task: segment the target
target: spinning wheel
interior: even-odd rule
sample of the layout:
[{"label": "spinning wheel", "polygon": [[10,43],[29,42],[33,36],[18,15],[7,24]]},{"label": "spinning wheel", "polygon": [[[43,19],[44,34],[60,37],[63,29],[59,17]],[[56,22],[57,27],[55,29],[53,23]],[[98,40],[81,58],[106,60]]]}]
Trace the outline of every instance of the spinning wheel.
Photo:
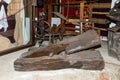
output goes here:
[{"label": "spinning wheel", "polygon": [[35,37],[36,41],[38,41],[40,47],[42,43],[42,42],[46,40],[49,41],[49,44],[53,44],[57,42],[57,39],[62,40],[63,38],[62,37],[64,36],[62,36],[60,31],[58,31],[62,29],[58,26],[59,27],[55,26],[51,27],[49,23],[48,22],[44,20],[44,16],[42,17],[41,18],[41,19],[37,21],[36,20],[35,33]]},{"label": "spinning wheel", "polygon": [[42,18],[41,20],[38,20],[35,27],[35,37],[36,41],[38,41],[40,47],[42,43],[44,40],[48,40],[51,41],[49,40],[50,38],[51,37],[49,32],[50,28],[50,24],[46,21],[45,22]]},{"label": "spinning wheel", "polygon": [[35,29],[35,33],[36,37],[40,37],[43,36],[49,32],[50,28],[50,26],[48,22],[46,21],[38,21]]}]

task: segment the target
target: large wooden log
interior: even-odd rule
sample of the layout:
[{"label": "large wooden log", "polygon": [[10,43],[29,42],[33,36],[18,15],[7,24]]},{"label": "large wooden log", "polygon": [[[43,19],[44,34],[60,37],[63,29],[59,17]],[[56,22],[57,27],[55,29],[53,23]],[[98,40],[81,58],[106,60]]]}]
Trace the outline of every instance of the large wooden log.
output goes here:
[{"label": "large wooden log", "polygon": [[[99,52],[100,51],[94,51],[88,50],[90,51],[84,51],[73,54],[67,55],[55,55],[50,57],[50,56],[34,57],[27,58],[27,57],[17,59],[14,63],[14,66],[15,70],[20,71],[28,71],[43,70],[54,70],[58,69],[73,68],[91,70],[102,70],[104,67],[104,62],[102,57]],[[27,54],[26,52],[25,54]]]},{"label": "large wooden log", "polygon": [[58,44],[62,44],[66,45],[65,49],[66,47],[66,52],[68,53],[72,53],[81,51],[93,48],[100,46],[101,46],[101,41],[99,35],[95,32],[97,31],[91,30],[88,31],[83,33],[83,34],[76,36],[65,39]]}]

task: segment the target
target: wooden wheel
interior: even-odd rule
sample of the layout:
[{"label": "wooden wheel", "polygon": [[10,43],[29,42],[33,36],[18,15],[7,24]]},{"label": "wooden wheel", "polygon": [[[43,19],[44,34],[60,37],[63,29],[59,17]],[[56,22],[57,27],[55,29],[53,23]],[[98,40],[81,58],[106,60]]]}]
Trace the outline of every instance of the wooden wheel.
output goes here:
[{"label": "wooden wheel", "polygon": [[[35,34],[36,42],[37,40],[40,46],[41,46],[42,43],[45,39],[45,35],[49,33],[50,27],[49,23],[47,21],[39,20],[36,25],[35,30]],[[48,37],[49,37],[49,36],[48,35]]]}]

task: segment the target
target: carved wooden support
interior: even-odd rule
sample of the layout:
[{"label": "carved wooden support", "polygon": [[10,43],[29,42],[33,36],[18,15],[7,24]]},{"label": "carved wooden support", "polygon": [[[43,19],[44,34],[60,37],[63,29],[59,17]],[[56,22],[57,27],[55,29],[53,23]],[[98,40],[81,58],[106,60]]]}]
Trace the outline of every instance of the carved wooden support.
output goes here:
[{"label": "carved wooden support", "polygon": [[[74,54],[66,55],[55,55],[50,57],[50,56],[34,57],[35,58],[31,57],[27,58],[26,57],[17,59],[14,63],[15,70],[20,71],[28,71],[43,70],[54,70],[58,69],[73,68],[81,69],[92,70],[102,70],[104,67],[104,62],[102,57],[98,51],[93,51],[89,50],[87,51],[82,51]],[[25,54],[27,54],[26,52]]]}]

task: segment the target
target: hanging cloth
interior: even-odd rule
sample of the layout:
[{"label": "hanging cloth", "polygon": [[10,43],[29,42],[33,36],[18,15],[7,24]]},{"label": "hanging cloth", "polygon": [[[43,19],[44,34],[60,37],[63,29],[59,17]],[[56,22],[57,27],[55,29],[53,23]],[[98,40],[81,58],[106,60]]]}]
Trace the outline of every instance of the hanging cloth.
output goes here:
[{"label": "hanging cloth", "polygon": [[[26,18],[25,20],[25,10],[24,9],[20,12],[20,16],[22,20],[22,30],[23,40],[23,44],[26,44],[30,41],[29,38],[30,35],[27,34],[27,30],[26,28],[27,26],[25,24],[26,20],[25,22]],[[23,8],[24,7],[23,0],[21,0],[20,8]],[[30,30],[31,29],[28,30],[29,32]],[[31,23],[26,23],[29,24]]]},{"label": "hanging cloth", "polygon": [[[25,20],[25,14],[24,9],[21,8],[25,8],[24,7],[23,2],[23,0],[12,0],[10,4],[8,6],[8,16],[14,14],[15,14],[16,25],[15,26],[14,36],[15,42],[18,44],[16,45],[20,45],[27,44],[29,41],[28,36],[26,31]],[[19,11],[19,10],[22,9],[20,12],[17,11]],[[14,13],[18,12],[17,14]]]},{"label": "hanging cloth", "polygon": [[8,27],[8,22],[7,21],[5,9],[3,5],[2,4],[0,11],[0,29],[4,28],[4,32],[6,32]]}]

